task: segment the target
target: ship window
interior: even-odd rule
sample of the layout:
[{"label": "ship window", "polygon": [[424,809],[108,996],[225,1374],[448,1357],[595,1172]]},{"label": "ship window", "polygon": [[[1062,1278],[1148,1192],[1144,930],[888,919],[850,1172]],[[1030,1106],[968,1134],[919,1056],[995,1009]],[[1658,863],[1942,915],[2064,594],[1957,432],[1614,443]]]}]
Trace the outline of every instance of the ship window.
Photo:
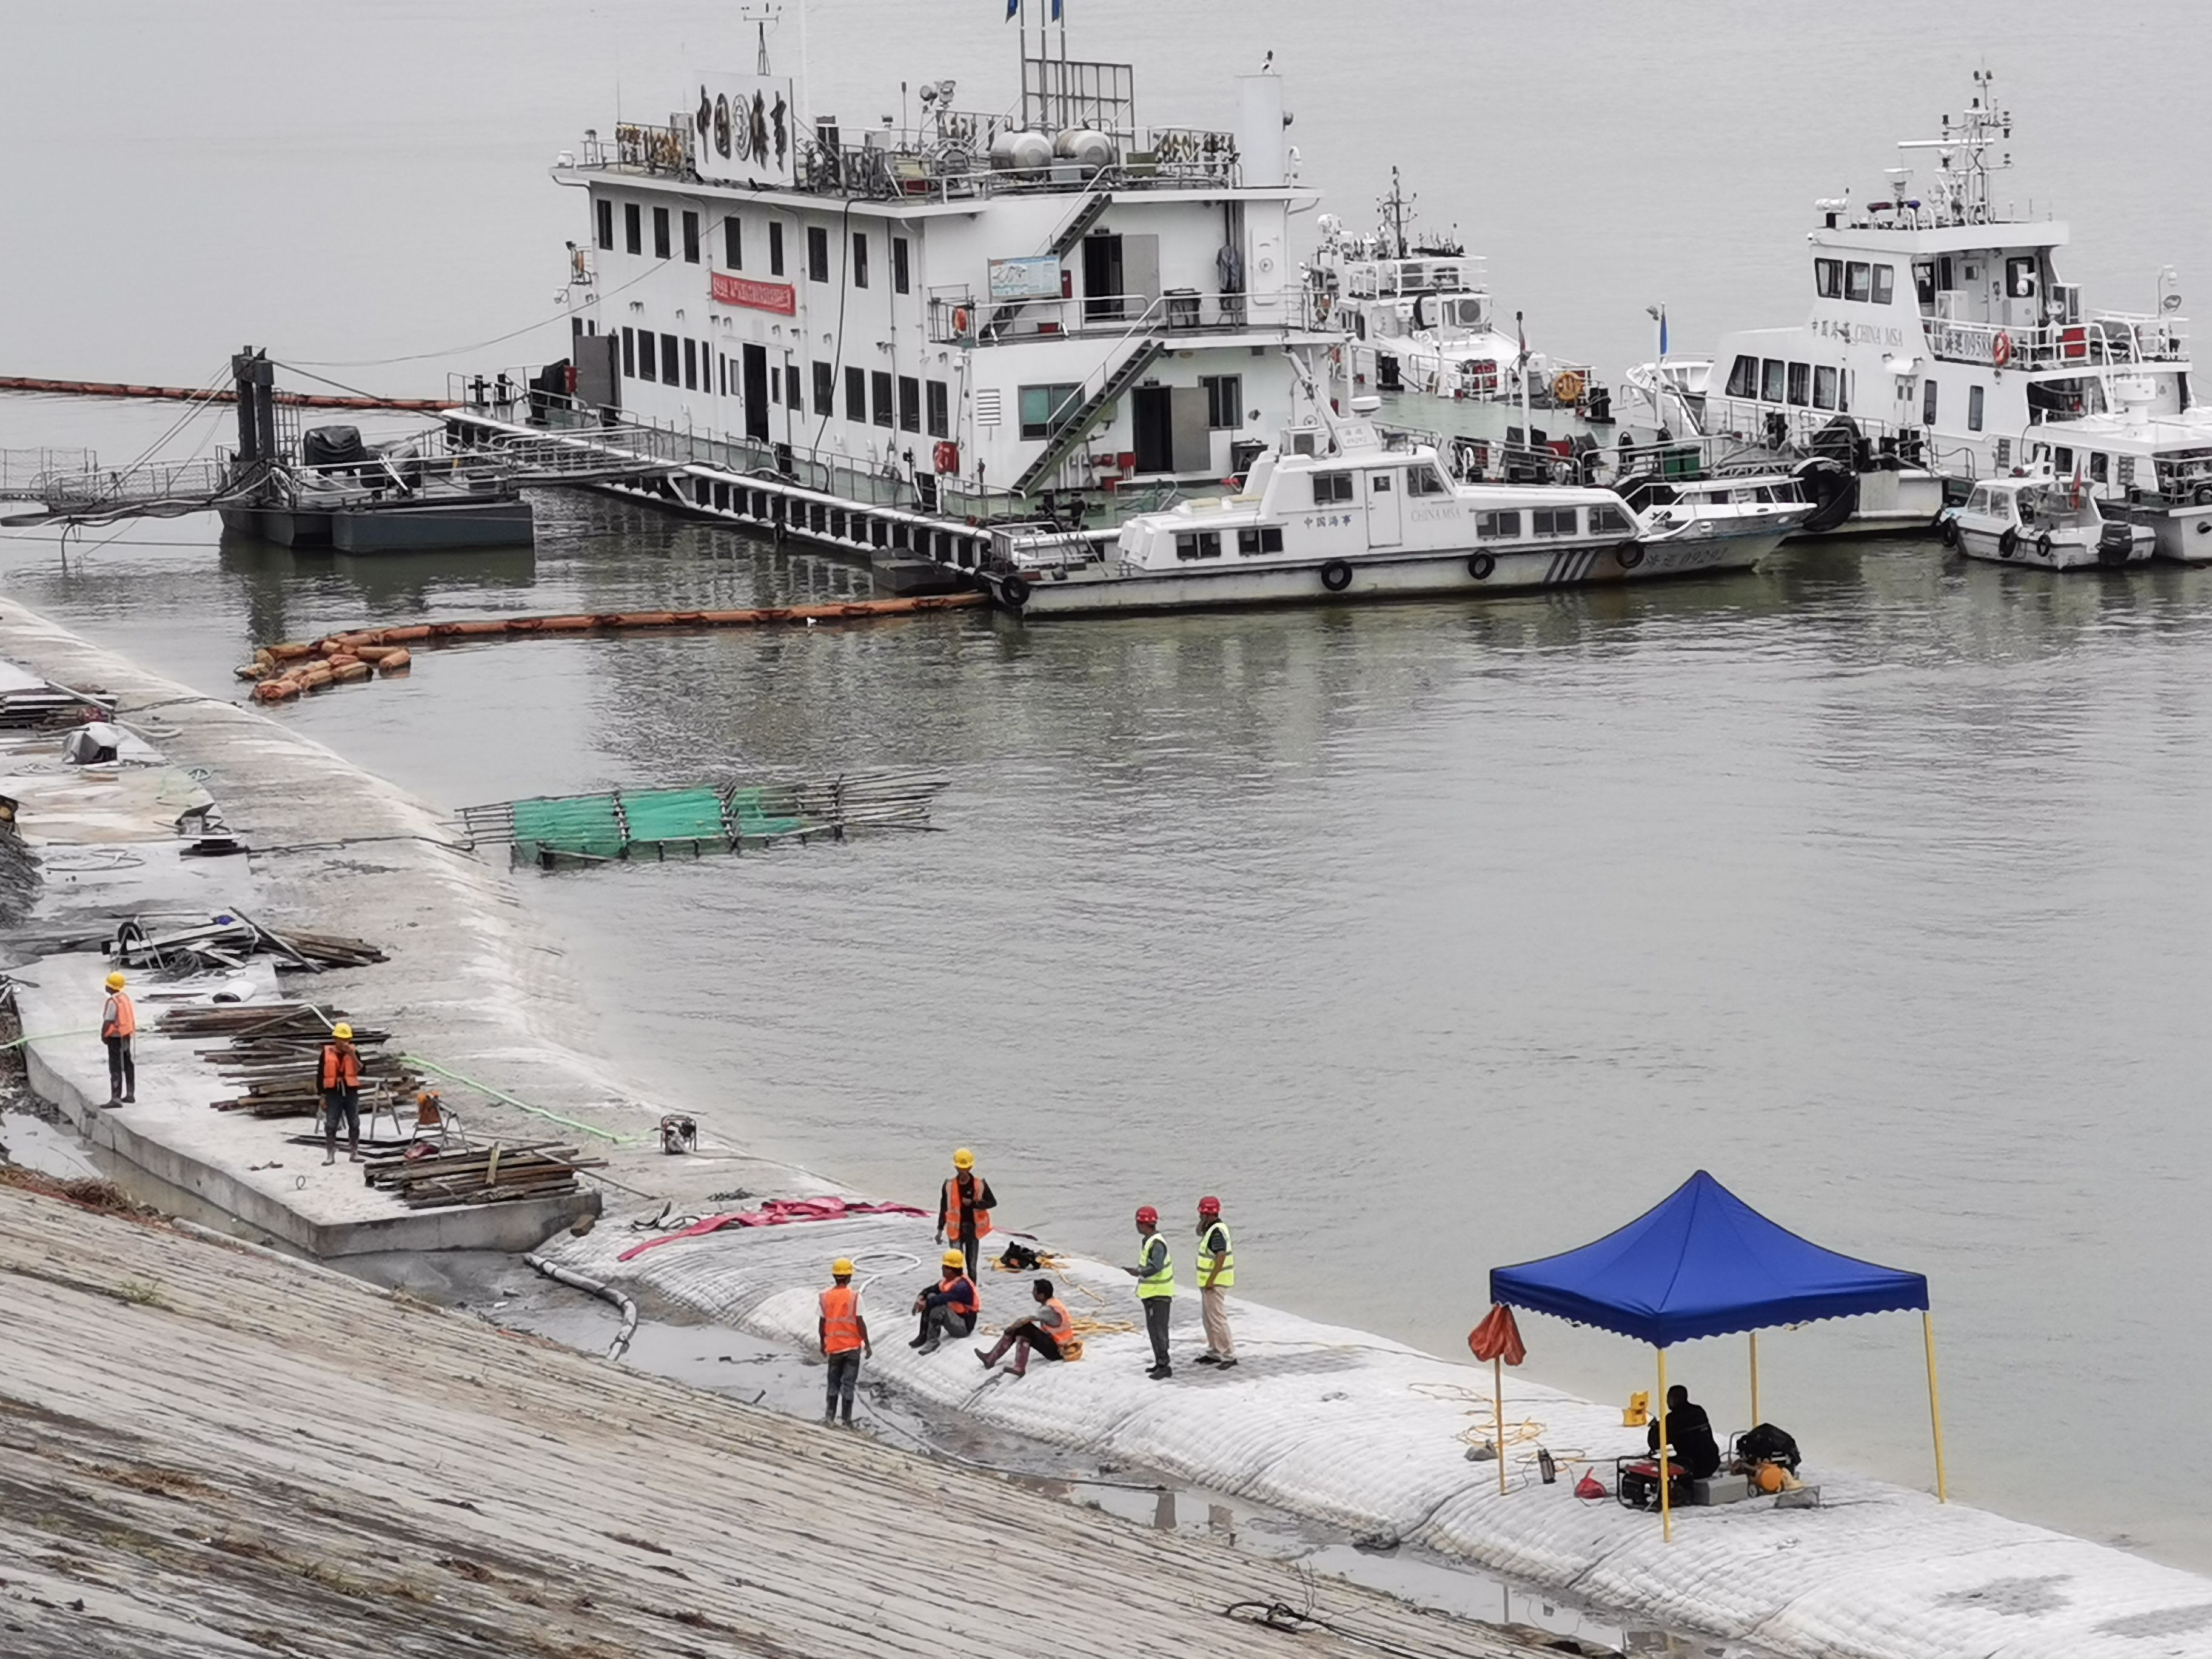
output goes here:
[{"label": "ship window", "polygon": [[910,253],[908,239],[896,236],[891,239],[891,252],[894,292],[903,295],[910,292]]},{"label": "ship window", "polygon": [[661,377],[664,383],[673,385],[678,382],[679,368],[677,337],[672,334],[665,333],[660,336],[660,356]]},{"label": "ship window", "polygon": [[610,198],[601,198],[594,203],[597,246],[603,250],[612,251],[614,246],[614,231],[613,203]]},{"label": "ship window", "polygon": [[1763,360],[1760,395],[1763,401],[1778,404],[1784,402],[1785,365],[1781,360]]},{"label": "ship window", "polygon": [[1842,262],[1832,258],[1815,258],[1816,292],[1820,298],[1841,298],[1843,280]]},{"label": "ship window", "polygon": [[2093,451],[2088,457],[2088,476],[2094,483],[2104,483],[2109,481],[2109,458],[2105,453]]},{"label": "ship window", "polygon": [[635,331],[631,327],[626,326],[622,329],[622,352],[623,373],[627,377],[635,377],[637,372]]},{"label": "ship window", "polygon": [[2053,459],[2055,470],[2060,475],[2070,474],[2074,470],[2074,455],[2070,448],[2060,447],[2054,452]]},{"label": "ship window", "polygon": [[1081,386],[1075,384],[1048,384],[1022,386],[1018,392],[1022,439],[1028,440],[1048,439],[1058,434],[1073,418],[1082,404]]},{"label": "ship window", "polygon": [[665,207],[656,207],[653,210],[653,251],[655,258],[665,260],[670,258],[672,249],[670,212]]},{"label": "ship window", "polygon": [[1249,556],[1281,552],[1283,549],[1283,538],[1281,527],[1275,526],[1242,528],[1238,532],[1238,550],[1240,554]]},{"label": "ship window", "polygon": [[1242,404],[1241,376],[1237,375],[1200,376],[1200,385],[1206,393],[1208,410],[1208,428],[1212,430],[1237,430],[1242,424]]},{"label": "ship window", "polygon": [[1993,441],[1993,463],[2001,469],[2011,465],[2011,441],[2008,438],[2000,437]]},{"label": "ship window", "polygon": [[768,228],[769,267],[771,276],[782,276],[785,272],[783,227],[780,222],[771,221]]},{"label": "ship window", "polygon": [[1921,260],[1913,264],[1912,271],[1918,306],[1924,311],[1932,310],[1936,301],[1936,281],[1935,268],[1931,261]]},{"label": "ship window", "polygon": [[683,246],[684,260],[689,263],[700,263],[700,222],[698,214],[692,210],[685,210],[682,216]]},{"label": "ship window", "polygon": [[1350,502],[1354,498],[1352,476],[1346,472],[1317,472],[1313,477],[1313,499],[1316,507]]},{"label": "ship window", "polygon": [[846,392],[845,418],[856,422],[865,422],[866,419],[866,371],[860,368],[848,366],[845,371]]},{"label": "ship window", "polygon": [[1486,512],[1479,515],[1477,524],[1478,535],[1485,538],[1517,538],[1522,534],[1521,514],[1518,510]]},{"label": "ship window", "polygon": [[1222,552],[1219,532],[1201,532],[1178,533],[1176,538],[1176,557],[1184,559],[1219,557]]},{"label": "ship window", "polygon": [[1814,371],[1813,406],[1825,410],[1832,410],[1837,407],[1838,384],[1838,371],[1832,366],[1817,366]]},{"label": "ship window", "polygon": [[732,214],[726,216],[724,221],[725,264],[732,270],[742,269],[742,235],[741,222],[738,216]]},{"label": "ship window", "polygon": [[1936,381],[1932,378],[1923,380],[1923,425],[1932,428],[1935,424],[1937,417],[1939,386]]},{"label": "ship window", "polygon": [[2033,255],[2010,258],[2007,262],[2007,295],[2011,299],[2034,299],[2037,294],[2037,258]]},{"label": "ship window", "polygon": [[828,233],[824,227],[807,227],[806,237],[808,275],[811,281],[826,283],[830,279],[830,265]]},{"label": "ship window", "polygon": [[812,365],[812,380],[814,413],[829,416],[835,414],[836,397],[836,373],[834,365],[816,361]]},{"label": "ship window", "polygon": [[933,380],[926,383],[927,432],[933,437],[950,437],[949,404],[948,387],[945,382]]},{"label": "ship window", "polygon": [[1726,395],[1732,398],[1754,398],[1758,396],[1759,360],[1753,356],[1738,356],[1735,360],[1726,386]]},{"label": "ship window", "polygon": [[634,255],[642,252],[641,206],[634,202],[624,204],[625,246],[628,252]]},{"label": "ship window", "polygon": [[687,389],[697,390],[697,347],[696,340],[687,337],[683,342],[684,384]]},{"label": "ship window", "polygon": [[1969,387],[1969,401],[1967,423],[1968,430],[1978,432],[1983,429],[1984,405],[1984,388],[1978,385]]},{"label": "ship window", "polygon": [[787,365],[785,374],[785,386],[788,407],[794,411],[803,411],[804,408],[800,375],[796,362]]},{"label": "ship window", "polygon": [[901,429],[910,432],[919,432],[921,427],[921,391],[919,380],[915,377],[901,376],[897,378],[897,405],[898,424]]},{"label": "ship window", "polygon": [[1409,469],[1407,475],[1407,494],[1417,497],[1449,495],[1449,486],[1439,473],[1431,468],[1417,466]]},{"label": "ship window", "polygon": [[637,335],[638,348],[637,359],[639,377],[647,381],[658,379],[656,360],[655,337],[650,331],[640,330]]},{"label": "ship window", "polygon": [[1532,511],[1532,533],[1540,536],[1575,534],[1577,526],[1577,511],[1574,507],[1562,508],[1539,508]]},{"label": "ship window", "polygon": [[1800,362],[1791,362],[1788,369],[1788,402],[1793,405],[1806,406],[1810,403],[1811,369],[1809,365]]},{"label": "ship window", "polygon": [[1626,515],[1618,509],[1607,506],[1596,506],[1590,509],[1589,528],[1592,534],[1610,534],[1625,532],[1630,530],[1631,525]]},{"label": "ship window", "polygon": [[1873,267],[1872,278],[1872,298],[1874,303],[1886,305],[1893,303],[1894,272],[1893,267],[1887,264],[1877,264]]},{"label": "ship window", "polygon": [[1850,301],[1864,301],[1870,297],[1870,275],[1869,263],[1852,260],[1847,263],[1845,269],[1845,298]]},{"label": "ship window", "polygon": [[869,263],[868,253],[869,245],[866,232],[854,231],[852,234],[852,252],[851,280],[855,289],[866,289],[868,285]]}]

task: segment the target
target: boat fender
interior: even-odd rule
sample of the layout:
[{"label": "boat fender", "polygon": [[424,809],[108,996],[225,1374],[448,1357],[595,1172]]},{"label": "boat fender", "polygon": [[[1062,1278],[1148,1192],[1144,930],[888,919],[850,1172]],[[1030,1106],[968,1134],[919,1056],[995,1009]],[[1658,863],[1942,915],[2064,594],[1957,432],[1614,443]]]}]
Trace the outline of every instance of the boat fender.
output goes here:
[{"label": "boat fender", "polygon": [[1640,544],[1629,544],[1618,550],[1616,556],[1620,568],[1625,571],[1631,571],[1638,568],[1644,561],[1645,550]]},{"label": "boat fender", "polygon": [[2017,551],[2020,538],[2016,529],[2008,526],[1997,538],[1997,547],[2000,557],[2008,559]]},{"label": "boat fender", "polygon": [[1321,568],[1320,575],[1322,585],[1330,592],[1341,592],[1348,586],[1352,578],[1352,570],[1348,563],[1340,560],[1328,562]]},{"label": "boat fender", "polygon": [[999,588],[1000,599],[1009,608],[1018,611],[1024,605],[1030,595],[1030,584],[1019,575],[1008,575],[1001,579]]},{"label": "boat fender", "polygon": [[1495,568],[1495,559],[1486,553],[1477,553],[1469,558],[1467,567],[1470,576],[1477,581],[1486,580],[1493,574]]},{"label": "boat fender", "polygon": [[2036,549],[2040,556],[2046,558],[2052,556],[2054,544],[2052,536],[2047,531],[2039,534],[2036,542]]},{"label": "boat fender", "polygon": [[2212,505],[2212,483],[2198,484],[2193,494],[2194,503],[2198,506]]},{"label": "boat fender", "polygon": [[1961,534],[1959,524],[1956,519],[1946,516],[1939,520],[1938,529],[1939,538],[1947,548],[1955,550],[1960,544]]}]

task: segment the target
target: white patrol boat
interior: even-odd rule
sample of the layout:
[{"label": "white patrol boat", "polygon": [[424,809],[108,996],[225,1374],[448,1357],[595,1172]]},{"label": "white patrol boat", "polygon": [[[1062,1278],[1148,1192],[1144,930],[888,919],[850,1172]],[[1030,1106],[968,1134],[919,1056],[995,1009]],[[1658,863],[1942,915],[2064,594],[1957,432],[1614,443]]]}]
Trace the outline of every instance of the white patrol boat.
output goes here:
[{"label": "white patrol boat", "polygon": [[1376,399],[1358,398],[1353,419],[1337,419],[1318,398],[1316,421],[1285,429],[1277,447],[1259,458],[1238,495],[1190,501],[1124,521],[1112,546],[1048,528],[1000,528],[982,576],[1002,605],[1032,614],[1048,615],[1474,593],[1648,579],[1751,567],[1778,544],[1791,526],[1785,516],[1689,518],[1662,527],[1645,523],[1613,490],[1590,487],[1454,483],[1431,445],[1381,432],[1366,418]]},{"label": "white patrol boat", "polygon": [[2126,400],[2124,386],[2121,410],[2030,428],[2025,444],[2030,466],[2073,481],[2094,496],[2107,517],[2123,518],[2153,532],[2157,556],[2188,562],[2212,562],[2212,420],[2203,408],[2154,416]]},{"label": "white patrol boat", "polygon": [[2186,332],[2170,282],[2162,276],[2152,312],[2087,310],[2078,286],[2060,280],[2056,257],[2069,239],[2068,225],[2034,210],[2021,216],[1992,196],[1992,174],[2008,167],[2013,117],[1991,103],[1992,76],[1981,70],[1965,113],[1943,118],[1940,137],[1900,143],[1905,152],[1933,152],[1933,175],[1917,183],[1912,167],[1892,168],[1878,200],[1823,199],[1809,241],[1809,315],[1795,325],[1728,334],[1703,374],[1674,362],[1644,365],[1625,378],[1621,411],[1633,422],[1794,452],[1848,444],[1860,464],[1853,528],[1919,528],[1935,517],[1940,483],[2003,476],[2022,463],[2026,432],[2112,410],[2115,380],[2140,381],[2147,389],[2148,413],[2164,417],[2191,407]]},{"label": "white patrol boat", "polygon": [[1620,487],[1623,498],[1638,511],[1648,528],[1659,532],[1679,523],[1700,520],[1745,533],[1771,528],[1785,536],[1801,530],[1814,514],[1817,503],[1808,498],[1802,479],[1793,473],[1765,472],[1674,479],[1655,475],[1642,476]]},{"label": "white patrol boat", "polygon": [[2079,483],[2044,474],[1991,480],[1975,484],[1964,505],[1946,513],[1942,532],[1944,541],[1972,557],[2057,569],[2100,567],[2112,569],[2150,558],[2154,538],[2150,529],[2103,516],[2094,495]]}]

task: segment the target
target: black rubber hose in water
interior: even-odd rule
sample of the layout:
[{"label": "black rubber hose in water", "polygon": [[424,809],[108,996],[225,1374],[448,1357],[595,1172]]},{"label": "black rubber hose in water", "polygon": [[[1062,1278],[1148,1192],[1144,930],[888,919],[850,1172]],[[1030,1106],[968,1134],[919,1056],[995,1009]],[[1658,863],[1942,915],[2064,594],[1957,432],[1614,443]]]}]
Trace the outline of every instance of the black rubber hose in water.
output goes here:
[{"label": "black rubber hose in water", "polygon": [[594,1296],[616,1306],[622,1313],[623,1322],[605,1357],[611,1360],[621,1360],[635,1334],[639,1314],[635,1302],[624,1293],[607,1285],[568,1270],[533,1253],[526,1255],[525,1261],[540,1274],[570,1287]]}]

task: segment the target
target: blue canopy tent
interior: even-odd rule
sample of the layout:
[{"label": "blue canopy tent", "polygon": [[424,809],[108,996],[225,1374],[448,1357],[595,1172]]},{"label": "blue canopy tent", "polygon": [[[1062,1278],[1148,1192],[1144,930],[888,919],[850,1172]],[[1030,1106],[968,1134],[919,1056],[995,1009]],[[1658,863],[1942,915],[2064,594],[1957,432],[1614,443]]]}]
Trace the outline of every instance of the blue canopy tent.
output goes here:
[{"label": "blue canopy tent", "polygon": [[[1491,1272],[1492,1303],[1539,1311],[1650,1342],[1656,1349],[1662,1443],[1665,1443],[1666,1349],[1676,1341],[1738,1333],[1749,1333],[1753,1420],[1759,1417],[1756,1332],[1763,1328],[1883,1311],[1918,1310],[1923,1316],[1939,1499],[1948,1499],[1927,1281],[1924,1275],[1889,1268],[1823,1249],[1781,1226],[1747,1206],[1705,1171],[1700,1170],[1662,1202],[1626,1225],[1580,1249]],[[1668,1480],[1658,1481],[1665,1524],[1672,1535]]]}]

